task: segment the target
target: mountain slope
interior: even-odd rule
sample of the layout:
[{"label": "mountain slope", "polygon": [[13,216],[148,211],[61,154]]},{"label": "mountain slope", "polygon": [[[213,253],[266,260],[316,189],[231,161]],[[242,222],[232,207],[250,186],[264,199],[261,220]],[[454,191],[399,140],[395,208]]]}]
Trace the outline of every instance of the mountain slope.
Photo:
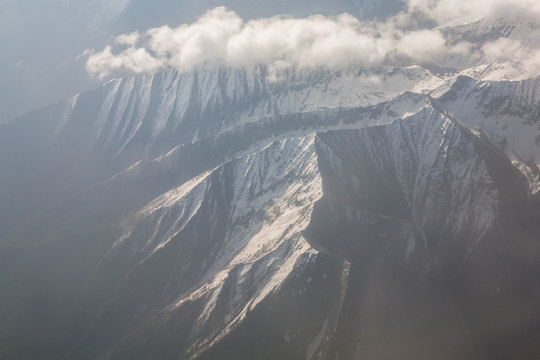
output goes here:
[{"label": "mountain slope", "polygon": [[535,358],[539,353],[540,315],[536,305],[540,297],[538,256],[540,251],[538,183],[538,78],[521,81],[487,81],[463,75],[440,78],[419,67],[395,68],[389,67],[333,73],[323,70],[285,71],[272,79],[264,66],[243,71],[210,64],[188,73],[169,72],[117,80],[0,127],[0,204],[0,282],[5,288],[1,295],[0,346],[8,358],[119,359],[123,358],[218,359],[306,358],[451,359]]}]

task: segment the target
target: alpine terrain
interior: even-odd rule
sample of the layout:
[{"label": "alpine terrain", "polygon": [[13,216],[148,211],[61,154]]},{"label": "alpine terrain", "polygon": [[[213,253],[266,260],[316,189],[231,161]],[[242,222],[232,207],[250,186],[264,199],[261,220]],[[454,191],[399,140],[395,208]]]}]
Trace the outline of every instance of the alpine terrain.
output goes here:
[{"label": "alpine terrain", "polygon": [[[34,111],[0,127],[0,359],[250,359],[365,360],[420,359],[540,359],[540,77],[522,75],[516,61],[483,62],[462,53],[448,57],[434,66],[402,65],[398,60],[367,68],[351,67],[344,70],[288,67],[275,72],[266,65],[233,66],[210,60],[186,72],[173,69],[113,79],[98,88]],[[505,20],[490,18],[439,28],[447,38],[466,40],[476,49],[493,40],[494,32],[530,45],[538,41],[538,20],[510,16]]]}]

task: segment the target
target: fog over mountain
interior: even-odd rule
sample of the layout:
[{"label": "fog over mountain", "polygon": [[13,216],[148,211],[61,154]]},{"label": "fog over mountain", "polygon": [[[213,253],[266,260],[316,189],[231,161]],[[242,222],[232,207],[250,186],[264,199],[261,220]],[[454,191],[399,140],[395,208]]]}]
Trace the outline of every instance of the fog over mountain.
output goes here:
[{"label": "fog over mountain", "polygon": [[[81,86],[101,84],[0,124],[0,359],[305,359],[309,360],[536,359],[540,358],[540,5],[534,0],[445,0],[301,2],[211,1],[131,1],[43,4],[42,15],[68,16],[73,32],[61,36],[85,39],[43,49],[41,68],[51,72],[29,77],[36,85],[58,70],[60,57],[70,63],[48,95],[28,96],[25,106],[16,104],[27,84],[5,87],[0,98],[11,114]],[[4,2],[2,17],[15,19],[30,2]],[[33,42],[9,47],[14,55]],[[16,59],[2,51],[3,65]],[[15,83],[20,73],[14,71],[8,78]]]}]

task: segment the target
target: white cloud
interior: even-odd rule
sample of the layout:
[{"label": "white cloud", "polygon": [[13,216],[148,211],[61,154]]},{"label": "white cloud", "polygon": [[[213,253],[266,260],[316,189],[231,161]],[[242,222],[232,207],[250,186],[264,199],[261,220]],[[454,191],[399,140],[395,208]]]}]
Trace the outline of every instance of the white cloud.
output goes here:
[{"label": "white cloud", "polygon": [[392,45],[385,39],[378,39],[371,35],[363,32],[362,24],[355,18],[349,15],[343,15],[333,18],[318,16],[312,16],[305,19],[293,19],[275,18],[248,22],[241,31],[230,39],[227,48],[227,60],[233,64],[263,63],[268,64],[280,63],[302,67],[325,66],[332,68],[340,68],[356,64],[370,65],[381,62]]},{"label": "white cloud", "polygon": [[481,50],[482,50],[484,54],[487,61],[492,62],[499,61],[518,60],[524,58],[526,51],[520,41],[506,38],[501,38],[494,41],[488,43],[483,46]]},{"label": "white cloud", "polygon": [[525,46],[518,40],[505,38],[501,38],[484,45],[481,49],[484,55],[486,62],[505,62],[509,61],[519,66],[524,78],[538,76],[540,76],[540,50]]},{"label": "white cloud", "polygon": [[[135,33],[117,36],[116,43],[128,46],[124,51],[114,53],[112,47],[108,45],[102,52],[87,51],[88,58],[86,68],[90,74],[102,78],[117,72],[128,71],[138,73],[171,67],[187,70],[206,61],[217,59],[234,66],[257,64],[265,64],[275,68],[293,66],[302,67],[314,67],[323,66],[336,69],[354,65],[371,66],[381,63],[389,52],[396,46],[391,30],[382,36],[379,30],[380,24],[370,24],[362,22],[350,15],[344,14],[336,17],[312,16],[304,19],[280,17],[245,22],[237,14],[222,7],[218,7],[208,12],[193,24],[172,28],[165,26],[148,30],[143,34]],[[140,48],[135,47],[140,42]]]},{"label": "white cloud", "polygon": [[404,35],[400,42],[398,43],[397,48],[398,53],[405,55],[416,61],[432,61],[446,53],[448,48],[446,44],[446,41],[442,34],[437,30],[422,30],[418,31],[414,31]]},{"label": "white cloud", "polygon": [[161,66],[160,62],[154,58],[143,48],[134,48],[132,47],[119,54],[113,54],[109,45],[102,52],[96,53],[88,52],[89,57],[86,63],[86,69],[89,73],[97,76],[101,79],[111,74],[118,73],[133,73],[137,74],[157,71]]},{"label": "white cloud", "polygon": [[540,50],[536,50],[531,52],[527,58],[522,62],[522,66],[524,73],[524,78],[529,77],[533,77],[540,76]]},{"label": "white cloud", "polygon": [[478,51],[478,45],[447,39],[439,28],[419,27],[422,17],[436,23],[441,23],[450,19],[466,21],[467,16],[482,16],[504,11],[523,11],[524,6],[530,6],[529,13],[540,9],[539,0],[409,0],[407,10],[384,22],[364,21],[347,14],[329,17],[320,15],[304,18],[276,17],[245,22],[234,12],[221,7],[210,10],[194,23],[173,28],[166,26],[150,29],[143,33],[124,34],[117,37],[114,42],[125,49],[117,52],[109,45],[102,51],[85,51],[87,58],[86,69],[92,75],[101,78],[114,74],[152,72],[159,69],[176,68],[184,71],[210,60],[217,60],[233,66],[247,66],[255,64],[267,64],[271,70],[294,66],[300,68],[324,67],[332,69],[342,69],[353,66],[366,68],[379,65],[391,60],[407,61],[411,64],[436,63],[446,57],[460,57],[476,64],[482,61],[507,61],[518,56],[520,61],[531,69],[536,69],[537,55],[533,50],[514,40],[503,38],[485,45]]},{"label": "white cloud", "polygon": [[131,46],[135,46],[138,41],[140,37],[140,33],[136,31],[129,34],[123,34],[116,37],[115,40],[116,43]]},{"label": "white cloud", "polygon": [[227,45],[231,38],[235,36],[242,31],[243,21],[234,12],[229,11],[222,7],[218,7],[208,12],[204,15],[196,22],[190,25],[183,25],[177,28],[171,28],[167,26],[148,30],[146,34],[148,41],[147,45],[151,51],[155,53],[157,58],[161,62],[163,66],[172,66],[181,69],[188,69],[207,60],[216,59],[227,59]]}]

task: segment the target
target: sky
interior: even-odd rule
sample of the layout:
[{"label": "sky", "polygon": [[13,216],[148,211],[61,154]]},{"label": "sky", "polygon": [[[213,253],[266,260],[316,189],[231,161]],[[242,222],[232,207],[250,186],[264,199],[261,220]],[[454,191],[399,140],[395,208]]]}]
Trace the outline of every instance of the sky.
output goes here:
[{"label": "sky", "polygon": [[108,32],[116,30],[110,25],[115,14],[123,10],[121,5],[111,10],[93,4],[89,0],[84,6],[78,7],[71,4],[74,2],[59,0],[0,0],[0,77],[2,85],[0,89],[0,120],[6,120],[38,106],[42,106],[71,95],[82,89],[96,86],[98,82],[90,78],[84,70],[84,60],[76,56],[89,46],[97,46],[107,40]]},{"label": "sky", "polygon": [[325,66],[336,69],[354,66],[368,67],[387,62],[398,61],[414,64],[437,63],[449,57],[466,56],[480,62],[511,60],[519,57],[531,73],[540,72],[540,44],[523,44],[521,40],[501,38],[479,47],[467,42],[446,38],[439,29],[447,23],[467,23],[486,16],[508,16],[519,12],[540,17],[540,0],[288,0],[265,1],[259,0],[156,0],[151,2],[142,0],[0,0],[0,89],[0,123],[33,109],[95,87],[112,77],[150,72],[171,68],[188,70],[210,59],[217,59],[231,66],[240,66],[263,62],[275,70],[289,66],[304,67]]}]

